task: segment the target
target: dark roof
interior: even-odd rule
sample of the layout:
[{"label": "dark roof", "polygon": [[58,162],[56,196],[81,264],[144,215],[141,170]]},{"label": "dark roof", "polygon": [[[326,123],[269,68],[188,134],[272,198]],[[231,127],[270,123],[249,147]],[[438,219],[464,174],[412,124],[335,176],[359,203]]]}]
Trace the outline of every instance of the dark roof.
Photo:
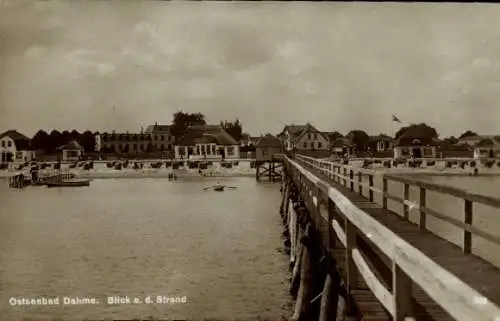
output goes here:
[{"label": "dark roof", "polygon": [[0,135],[0,139],[5,137],[9,137],[13,140],[17,150],[31,150],[31,139],[15,130],[7,130],[7,131],[1,134]]},{"label": "dark roof", "polygon": [[342,138],[338,138],[334,140],[331,144],[332,147],[351,147],[356,145],[349,139],[344,137]]},{"label": "dark roof", "polygon": [[500,136],[494,136],[492,137],[484,138],[475,145],[475,147],[500,147]]},{"label": "dark roof", "polygon": [[484,136],[477,135],[474,135],[470,136],[466,136],[459,139],[459,141],[471,141],[480,140],[486,137]]},{"label": "dark roof", "polygon": [[15,130],[7,130],[7,131],[1,134],[0,135],[0,139],[7,136],[14,140],[29,140],[31,139]]},{"label": "dark roof", "polygon": [[311,133],[311,132],[320,134],[324,138],[328,141],[331,139],[327,138],[329,137],[323,134],[325,133],[320,131],[312,125],[308,123],[304,126],[306,127],[299,133],[294,135],[297,140],[298,140],[304,135],[307,133]]},{"label": "dark roof", "polygon": [[291,134],[295,136],[300,134],[306,129],[309,124],[303,125],[297,125],[293,124],[291,125],[286,125],[283,130],[282,133],[286,132],[287,131]]},{"label": "dark roof", "polygon": [[427,137],[413,137],[404,135],[398,139],[396,145],[397,146],[436,146],[440,144],[434,139]]},{"label": "dark roof", "polygon": [[160,125],[154,124],[156,125],[149,125],[144,132],[148,134],[158,132],[170,132],[172,126],[170,125]]},{"label": "dark roof", "polygon": [[74,140],[73,140],[64,145],[57,148],[59,150],[74,150],[76,149],[81,150],[82,148],[78,142]]},{"label": "dark roof", "polygon": [[[217,125],[197,125],[195,126],[190,126],[187,130],[185,134],[176,142],[176,145],[183,146],[190,146],[194,145],[198,143],[202,137],[211,137],[211,141],[219,145],[238,145],[235,139],[224,130],[221,126]],[[204,138],[200,141],[209,141],[208,138]]]},{"label": "dark roof", "polygon": [[275,147],[280,148],[282,147],[282,143],[280,139],[272,135],[267,135],[259,139],[258,143],[256,144],[256,148],[271,147]]},{"label": "dark roof", "polygon": [[392,141],[393,139],[393,138],[385,134],[380,134],[378,135],[370,136],[370,139],[373,140],[387,140]]},{"label": "dark roof", "polygon": [[144,134],[124,133],[103,133],[101,136],[102,141],[150,141],[151,139],[151,135],[149,134]]}]

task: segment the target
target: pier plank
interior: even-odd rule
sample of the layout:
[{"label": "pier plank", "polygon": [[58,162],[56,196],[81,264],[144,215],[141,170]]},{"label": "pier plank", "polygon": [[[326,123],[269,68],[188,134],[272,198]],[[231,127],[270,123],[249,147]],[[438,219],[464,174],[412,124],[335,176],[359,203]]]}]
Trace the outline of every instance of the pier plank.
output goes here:
[{"label": "pier plank", "polygon": [[[398,214],[370,201],[365,197],[357,193],[356,189],[352,192],[349,187],[338,184],[326,175],[304,163],[299,161],[310,173],[327,182],[360,208],[400,237],[405,240],[432,260],[466,283],[495,304],[500,305],[500,269],[487,261],[472,254],[464,253],[462,249],[454,244],[406,220]],[[414,286],[413,293],[415,314],[416,320],[450,321],[454,319],[449,315],[430,298],[424,290]],[[377,249],[372,249],[378,253],[388,267],[392,263]],[[358,295],[362,305],[366,297]]]}]

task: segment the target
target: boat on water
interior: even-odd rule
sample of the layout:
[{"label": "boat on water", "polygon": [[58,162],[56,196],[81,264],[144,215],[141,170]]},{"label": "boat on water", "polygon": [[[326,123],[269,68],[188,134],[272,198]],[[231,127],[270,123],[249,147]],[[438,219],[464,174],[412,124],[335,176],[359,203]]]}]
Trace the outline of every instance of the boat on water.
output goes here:
[{"label": "boat on water", "polygon": [[215,191],[222,191],[224,190],[224,186],[222,185],[220,186],[214,186],[213,189]]},{"label": "boat on water", "polygon": [[48,187],[76,187],[89,186],[90,184],[90,180],[86,179],[73,179],[69,180],[62,180],[46,181],[45,184]]},{"label": "boat on water", "polygon": [[217,191],[221,192],[224,191],[225,188],[235,189],[237,187],[231,186],[227,186],[219,183],[215,184],[215,185],[204,188],[204,190],[211,189],[215,190],[213,191]]}]

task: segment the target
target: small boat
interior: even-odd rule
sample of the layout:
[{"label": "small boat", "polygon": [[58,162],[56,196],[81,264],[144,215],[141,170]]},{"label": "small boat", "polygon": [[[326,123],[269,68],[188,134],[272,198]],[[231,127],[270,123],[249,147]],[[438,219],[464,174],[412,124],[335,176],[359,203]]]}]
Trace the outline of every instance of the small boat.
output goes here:
[{"label": "small boat", "polygon": [[237,187],[223,185],[219,183],[217,183],[217,184],[213,186],[205,187],[204,190],[211,189],[215,190],[213,191],[218,191],[220,192],[224,191],[225,188],[235,189]]},{"label": "small boat", "polygon": [[90,180],[84,179],[74,179],[72,180],[66,180],[62,181],[58,180],[44,182],[47,187],[76,187],[89,186],[90,184]]}]

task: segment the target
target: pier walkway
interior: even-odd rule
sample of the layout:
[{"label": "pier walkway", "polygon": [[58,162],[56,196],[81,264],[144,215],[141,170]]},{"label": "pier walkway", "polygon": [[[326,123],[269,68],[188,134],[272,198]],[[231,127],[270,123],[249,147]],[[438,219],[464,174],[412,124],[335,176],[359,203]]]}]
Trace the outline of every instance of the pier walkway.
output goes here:
[{"label": "pier walkway", "polygon": [[[303,243],[310,227],[317,232],[322,253],[320,261],[329,261],[317,316],[311,317],[311,306],[318,298],[312,289],[298,290],[294,320],[314,320],[341,319],[340,313],[353,320],[378,321],[388,320],[401,321],[427,320],[440,321],[456,320],[465,321],[500,321],[500,268],[472,253],[472,236],[486,239],[500,251],[500,238],[477,228],[473,224],[473,203],[479,203],[496,209],[500,208],[500,199],[469,193],[455,188],[426,183],[392,174],[382,174],[382,189],[376,188],[373,182],[376,172],[297,155],[292,158],[284,156],[285,178],[283,183],[284,205],[282,211],[285,223],[293,227],[289,229],[291,241],[291,266],[299,265],[301,270],[307,269],[308,264],[297,244]],[[464,206],[463,222],[426,207],[426,191],[442,193],[463,199]],[[463,234],[461,247],[452,243],[426,229],[427,214],[461,228]],[[388,181],[400,182],[404,197],[398,197],[388,193]],[[410,202],[410,185],[418,185],[419,203]],[[388,209],[388,199],[401,203],[402,211],[397,213]],[[417,222],[411,222],[409,211],[420,213]],[[339,312],[339,299],[342,295],[345,300],[343,312]],[[382,196],[381,204],[375,203],[373,196],[378,193]],[[306,219],[300,217],[302,206],[308,214]],[[307,271],[296,278],[307,279]],[[331,291],[336,292],[336,298],[332,304]],[[301,280],[300,287],[310,287]],[[328,314],[328,303],[334,306]]]}]

